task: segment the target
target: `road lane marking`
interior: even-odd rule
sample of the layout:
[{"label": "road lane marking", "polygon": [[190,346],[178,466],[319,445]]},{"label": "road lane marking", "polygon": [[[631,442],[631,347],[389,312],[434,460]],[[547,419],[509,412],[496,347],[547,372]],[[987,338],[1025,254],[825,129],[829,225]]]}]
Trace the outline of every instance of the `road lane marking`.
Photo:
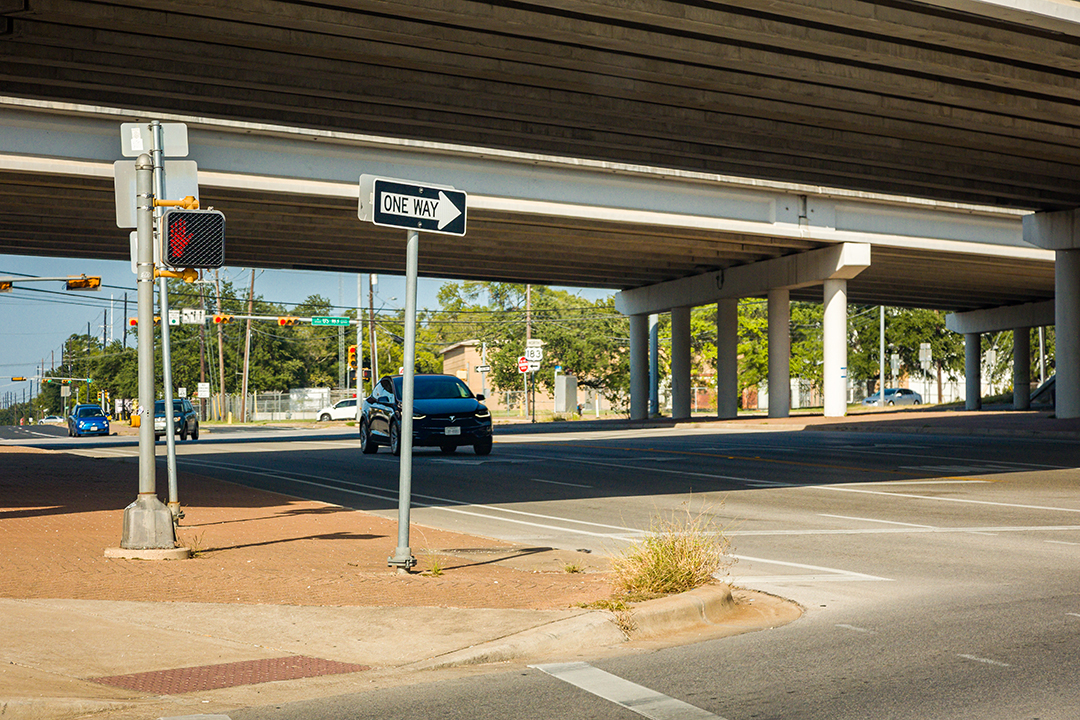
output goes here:
[{"label": "road lane marking", "polygon": [[556,481],[534,478],[530,478],[529,481],[534,482],[548,484],[589,489],[592,489],[593,486],[589,485]]},{"label": "road lane marking", "polygon": [[819,516],[824,517],[834,518],[867,522],[871,522],[917,528],[934,528],[934,526],[899,522],[874,519],[870,518],[855,517],[838,515],[826,514],[819,513]]},{"label": "road lane marking", "polygon": [[1080,618],[1080,613],[1066,613],[1066,615],[1072,616]]},{"label": "road lane marking", "polygon": [[[836,575],[835,579],[846,580],[891,581],[891,579],[852,571],[806,564],[760,558],[736,554],[732,554],[732,557],[740,561],[757,562],[829,573],[829,577]],[[742,579],[748,581],[761,581],[757,578],[749,576]],[[796,578],[801,576],[774,576],[778,578],[783,579]]]},{"label": "road lane marking", "polygon": [[897,498],[905,498],[923,500],[969,504],[984,505],[1017,509],[1026,509],[1073,513],[1080,513],[1080,508],[1066,508],[1008,503],[960,498],[929,496],[922,496],[914,494],[900,493],[859,489],[834,485],[803,485],[798,488],[804,490],[817,490],[865,494],[880,495]]},{"label": "road lane marking", "polygon": [[[566,532],[609,539],[625,539],[647,535],[647,531],[563,517],[553,516],[485,505],[479,505],[452,499],[414,493],[412,506],[494,520],[561,532]],[[264,476],[349,494],[396,502],[398,497],[397,491],[350,481],[305,474],[301,476],[324,481],[303,480],[296,474],[288,475],[253,469],[249,466],[183,459],[185,463],[242,471],[251,474]],[[421,501],[418,498],[454,505],[537,518],[621,531],[617,533],[600,533],[576,528],[556,526],[504,517]],[[367,488],[376,492],[366,492],[326,482],[341,482],[350,486]]]},{"label": "road lane marking", "polygon": [[976,662],[999,667],[1011,667],[1010,664],[986,658],[965,654],[958,654],[958,657]]},{"label": "road lane marking", "polygon": [[836,624],[836,627],[839,628],[861,633],[873,635],[877,635],[877,632],[869,629],[859,627],[846,624]]},{"label": "road lane marking", "polygon": [[583,662],[570,662],[529,666],[576,687],[652,720],[724,720],[722,717],[601,670]]},{"label": "road lane marking", "polygon": [[799,536],[834,535],[919,534],[925,533],[940,534],[956,533],[971,534],[995,534],[1008,532],[1059,531],[1080,531],[1079,525],[1052,526],[1035,526],[969,527],[914,526],[907,528],[868,528],[846,529],[766,530],[732,530],[723,532],[728,537],[745,536]]},{"label": "road lane marking", "polygon": [[[792,487],[792,484],[760,480],[738,476],[722,475],[692,472],[662,468],[627,465],[609,462],[593,461],[575,458],[559,458],[560,462],[572,462],[582,464],[639,471],[643,473],[663,473],[723,480],[731,480],[750,484],[757,483],[768,483],[770,487]],[[524,455],[524,457],[541,460],[548,460],[548,458]]]},{"label": "road lane marking", "polygon": [[1074,542],[1062,541],[1052,540],[1044,541],[1051,544],[1057,544],[1068,545],[1073,546],[1080,545],[1080,543]]}]

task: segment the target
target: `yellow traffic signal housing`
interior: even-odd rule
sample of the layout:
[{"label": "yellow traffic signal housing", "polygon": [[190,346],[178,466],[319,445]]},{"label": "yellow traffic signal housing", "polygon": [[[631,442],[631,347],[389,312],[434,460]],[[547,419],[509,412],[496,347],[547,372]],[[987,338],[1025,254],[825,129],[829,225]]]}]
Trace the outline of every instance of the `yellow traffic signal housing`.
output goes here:
[{"label": "yellow traffic signal housing", "polygon": [[25,381],[27,377],[20,376],[16,376],[18,377],[12,377],[10,381],[15,382]]},{"label": "yellow traffic signal housing", "polygon": [[0,282],[0,292],[11,292],[13,288],[13,282]]},{"label": "yellow traffic signal housing", "polygon": [[214,324],[227,324],[233,321],[233,315],[215,314],[213,317]]},{"label": "yellow traffic signal housing", "polygon": [[348,349],[348,365],[350,369],[356,369],[358,364],[357,361],[357,345],[351,345]]},{"label": "yellow traffic signal housing", "polygon": [[66,290],[99,290],[101,285],[101,278],[97,276],[89,276],[83,275],[78,277],[69,277],[66,286]]},{"label": "yellow traffic signal housing", "polygon": [[[129,326],[133,327],[137,327],[138,323],[138,318],[132,317],[128,319]],[[160,325],[161,317],[159,316],[154,316],[154,326]]]},{"label": "yellow traffic signal housing", "polygon": [[279,326],[292,326],[296,325],[299,321],[299,319],[295,317],[279,317],[278,320]]}]

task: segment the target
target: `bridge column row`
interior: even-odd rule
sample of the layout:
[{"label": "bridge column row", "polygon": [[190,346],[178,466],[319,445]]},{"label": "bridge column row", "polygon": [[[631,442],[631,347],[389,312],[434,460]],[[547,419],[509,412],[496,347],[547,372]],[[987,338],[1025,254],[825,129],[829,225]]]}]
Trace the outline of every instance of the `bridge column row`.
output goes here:
[{"label": "bridge column row", "polygon": [[[825,285],[825,313],[823,330],[825,415],[839,417],[846,414],[847,398],[846,372],[847,356],[847,280],[830,278]],[[631,419],[643,419],[659,413],[657,315],[630,315],[630,411]],[[768,292],[768,359],[769,417],[789,417],[790,411],[790,290],[774,289]],[[738,406],[738,299],[723,299],[717,302],[717,416],[722,419],[736,418]],[[671,374],[672,418],[689,418],[692,410],[691,353],[691,307],[678,307],[671,310]]]}]

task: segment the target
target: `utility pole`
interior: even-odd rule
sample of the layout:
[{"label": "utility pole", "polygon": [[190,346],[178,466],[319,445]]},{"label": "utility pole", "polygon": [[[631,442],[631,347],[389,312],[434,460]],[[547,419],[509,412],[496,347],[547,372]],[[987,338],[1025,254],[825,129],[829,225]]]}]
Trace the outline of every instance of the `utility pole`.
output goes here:
[{"label": "utility pole", "polygon": [[379,380],[377,349],[375,338],[374,297],[374,287],[378,282],[376,274],[369,273],[369,341],[370,363],[372,390],[373,393],[375,385]]},{"label": "utility pole", "polygon": [[[225,380],[224,375],[223,338],[222,324],[218,324],[217,328],[218,332],[218,347],[219,393],[218,416],[219,421],[224,419]],[[219,273],[215,269],[215,280],[217,295],[217,308],[218,314],[223,314]]]},{"label": "utility pole", "polygon": [[[251,318],[249,317],[246,324],[245,346],[242,383],[241,410],[241,422],[246,422],[246,398],[248,390],[248,380],[250,349],[251,331]],[[255,278],[255,271],[253,267],[251,271],[251,279],[248,302],[248,315],[250,316],[253,312],[253,298]]]},{"label": "utility pole", "polygon": [[123,346],[126,351],[127,348],[127,343],[128,333],[126,324],[128,316],[128,295],[125,291],[124,298],[124,313],[125,323],[123,335]]}]

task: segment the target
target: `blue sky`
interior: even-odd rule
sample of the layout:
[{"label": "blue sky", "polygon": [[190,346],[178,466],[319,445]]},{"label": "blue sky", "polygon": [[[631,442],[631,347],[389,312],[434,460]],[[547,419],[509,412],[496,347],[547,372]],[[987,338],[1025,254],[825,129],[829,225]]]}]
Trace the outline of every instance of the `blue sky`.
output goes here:
[{"label": "blue sky", "polygon": [[[66,291],[63,282],[41,282],[17,284],[11,293],[0,293],[0,395],[15,391],[21,397],[23,387],[30,393],[29,382],[11,383],[11,376],[33,377],[39,374],[42,360],[47,371],[54,359],[59,366],[62,345],[71,334],[87,334],[87,322],[93,335],[100,338],[107,310],[113,339],[122,339],[126,321],[124,315],[124,293],[128,294],[128,316],[135,316],[135,277],[128,262],[36,257],[0,254],[0,276],[19,275],[49,277],[85,274],[101,276],[103,288],[93,292]],[[357,300],[357,278],[355,274],[306,271],[256,270],[256,294],[273,303],[300,303],[312,294],[320,294],[335,303],[354,308]],[[404,276],[380,274],[377,286],[376,307],[399,308],[404,306]],[[436,294],[446,280],[420,278],[418,285],[418,304],[420,308],[437,307]],[[242,268],[222,268],[221,275],[239,288],[246,288],[250,280],[250,270]],[[579,293],[590,300],[609,295],[608,291],[584,290]],[[367,305],[366,275],[363,306]]]}]

